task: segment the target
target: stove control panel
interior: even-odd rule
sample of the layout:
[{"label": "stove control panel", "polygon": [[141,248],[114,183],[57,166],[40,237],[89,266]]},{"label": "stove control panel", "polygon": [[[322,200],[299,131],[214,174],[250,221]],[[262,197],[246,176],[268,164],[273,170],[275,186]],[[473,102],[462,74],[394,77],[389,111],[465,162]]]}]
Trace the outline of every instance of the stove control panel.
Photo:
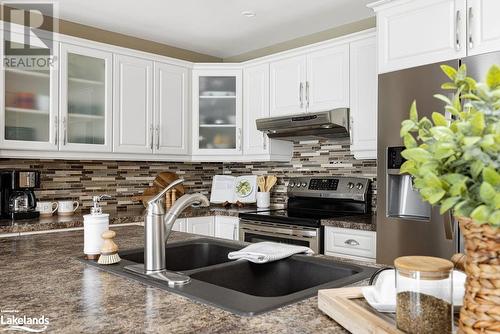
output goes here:
[{"label": "stove control panel", "polygon": [[344,177],[302,177],[289,179],[287,193],[289,197],[309,197],[332,198],[346,199],[363,200],[366,198],[370,180],[366,178]]},{"label": "stove control panel", "polygon": [[338,187],[339,181],[339,179],[311,179],[309,183],[309,185],[308,189],[313,190],[329,190],[336,191]]}]

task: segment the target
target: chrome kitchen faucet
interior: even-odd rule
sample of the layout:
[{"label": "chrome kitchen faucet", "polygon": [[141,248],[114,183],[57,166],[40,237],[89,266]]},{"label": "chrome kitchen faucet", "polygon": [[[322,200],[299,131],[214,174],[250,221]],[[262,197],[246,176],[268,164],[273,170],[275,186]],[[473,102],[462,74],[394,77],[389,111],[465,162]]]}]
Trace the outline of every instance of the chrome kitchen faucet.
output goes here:
[{"label": "chrome kitchen faucet", "polygon": [[144,227],[145,236],[144,243],[144,264],[126,266],[125,269],[137,274],[151,276],[157,279],[167,281],[169,285],[182,285],[187,283],[191,280],[188,276],[166,270],[166,266],[165,245],[171,233],[173,225],[178,217],[184,210],[190,206],[200,206],[204,207],[209,206],[209,201],[206,196],[200,193],[186,194],[177,199],[169,211],[165,213],[164,203],[162,201],[166,192],[185,181],[184,179],[178,179],[171,183],[153,198],[148,201],[147,212],[145,216]]}]

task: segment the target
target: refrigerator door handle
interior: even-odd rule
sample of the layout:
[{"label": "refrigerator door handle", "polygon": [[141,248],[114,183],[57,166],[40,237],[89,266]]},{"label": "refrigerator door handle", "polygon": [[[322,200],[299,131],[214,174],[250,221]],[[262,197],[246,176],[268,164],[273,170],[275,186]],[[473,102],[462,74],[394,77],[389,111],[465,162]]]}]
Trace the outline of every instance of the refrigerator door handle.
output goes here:
[{"label": "refrigerator door handle", "polygon": [[453,240],[454,238],[454,227],[452,214],[450,210],[444,214],[443,219],[444,228],[445,232],[445,236],[447,240]]},{"label": "refrigerator door handle", "polygon": [[458,10],[456,11],[455,30],[456,46],[456,50],[459,51],[460,51],[461,47],[460,40],[460,27],[461,15],[460,10]]}]

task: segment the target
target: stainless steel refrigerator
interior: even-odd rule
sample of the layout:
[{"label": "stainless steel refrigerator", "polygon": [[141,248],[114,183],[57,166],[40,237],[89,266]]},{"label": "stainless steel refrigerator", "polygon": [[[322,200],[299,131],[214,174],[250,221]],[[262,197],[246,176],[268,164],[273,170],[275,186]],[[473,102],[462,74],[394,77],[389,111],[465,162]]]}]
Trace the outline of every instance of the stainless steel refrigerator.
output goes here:
[{"label": "stainless steel refrigerator", "polygon": [[450,91],[444,91],[440,88],[442,83],[449,80],[440,69],[440,64],[446,64],[456,68],[464,62],[467,66],[469,75],[482,82],[491,64],[500,64],[500,52],[486,54],[449,61],[437,64],[426,65],[379,75],[378,82],[378,135],[377,200],[377,263],[392,264],[396,257],[408,255],[424,255],[450,258],[453,254],[462,249],[460,234],[456,223],[447,215],[441,216],[438,208],[432,208],[426,203],[422,202],[417,192],[413,189],[410,177],[399,175],[399,167],[403,161],[400,155],[403,144],[399,134],[401,122],[409,117],[409,111],[412,101],[416,99],[419,116],[426,116],[430,119],[433,111],[444,111],[444,104],[432,96],[438,93],[450,95]]}]

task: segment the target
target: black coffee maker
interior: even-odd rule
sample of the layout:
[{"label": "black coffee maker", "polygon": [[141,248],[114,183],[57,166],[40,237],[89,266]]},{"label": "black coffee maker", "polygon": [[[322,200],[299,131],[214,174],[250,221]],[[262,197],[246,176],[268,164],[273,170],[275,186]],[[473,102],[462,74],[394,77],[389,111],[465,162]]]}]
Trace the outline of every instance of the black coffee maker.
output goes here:
[{"label": "black coffee maker", "polygon": [[1,170],[0,175],[0,217],[15,220],[30,219],[39,217],[39,213],[36,209],[37,202],[34,189],[40,187],[40,172],[31,170]]}]

